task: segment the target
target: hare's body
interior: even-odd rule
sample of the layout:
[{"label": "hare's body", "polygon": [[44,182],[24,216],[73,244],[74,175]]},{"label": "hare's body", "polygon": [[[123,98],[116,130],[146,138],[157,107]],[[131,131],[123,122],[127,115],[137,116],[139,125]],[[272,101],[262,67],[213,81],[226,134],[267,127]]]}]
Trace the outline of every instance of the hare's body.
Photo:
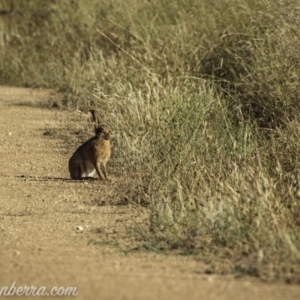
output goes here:
[{"label": "hare's body", "polygon": [[110,157],[111,153],[111,147],[109,138],[111,133],[110,130],[102,126],[95,126],[95,136],[90,139],[80,146],[75,152],[72,156],[69,161],[69,167],[70,175],[72,179],[80,179],[93,177],[97,173],[101,180],[108,180],[106,168],[106,164]]}]

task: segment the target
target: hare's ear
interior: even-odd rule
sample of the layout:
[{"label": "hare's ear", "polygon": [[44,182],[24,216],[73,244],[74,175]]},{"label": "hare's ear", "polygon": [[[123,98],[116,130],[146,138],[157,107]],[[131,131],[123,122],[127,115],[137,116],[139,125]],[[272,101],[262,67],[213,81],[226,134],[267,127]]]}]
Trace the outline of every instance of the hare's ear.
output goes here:
[{"label": "hare's ear", "polygon": [[92,123],[97,123],[98,120],[96,115],[96,111],[93,109],[88,111],[91,113],[91,119]]}]

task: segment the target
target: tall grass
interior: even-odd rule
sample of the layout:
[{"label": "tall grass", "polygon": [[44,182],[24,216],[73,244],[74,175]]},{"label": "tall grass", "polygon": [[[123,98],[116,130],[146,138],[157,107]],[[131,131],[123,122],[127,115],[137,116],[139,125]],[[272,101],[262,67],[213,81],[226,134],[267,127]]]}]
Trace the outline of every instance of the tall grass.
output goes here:
[{"label": "tall grass", "polygon": [[118,134],[114,165],[118,166],[117,175],[133,178],[129,190],[117,190],[132,201],[148,203],[150,208],[150,229],[143,233],[145,247],[150,249],[175,250],[184,253],[193,253],[210,263],[212,269],[218,271],[220,261],[224,267],[229,260],[229,270],[269,278],[283,277],[290,281],[299,281],[300,213],[299,166],[299,118],[300,6],[297,0],[223,0],[119,1],[115,0],[103,1],[90,0],[80,1],[23,1],[1,0],[1,8],[11,12],[0,16],[1,31],[9,38],[4,39],[0,51],[0,83],[7,84],[57,88],[68,95],[66,105],[80,108],[95,107],[104,111],[104,118]]}]

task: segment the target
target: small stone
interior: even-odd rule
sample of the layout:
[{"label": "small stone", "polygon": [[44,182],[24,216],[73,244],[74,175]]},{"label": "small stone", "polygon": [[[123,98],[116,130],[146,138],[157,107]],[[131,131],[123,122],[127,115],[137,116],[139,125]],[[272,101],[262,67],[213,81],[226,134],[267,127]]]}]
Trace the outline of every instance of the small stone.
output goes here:
[{"label": "small stone", "polygon": [[77,226],[77,228],[76,228],[78,232],[83,232],[83,227],[81,226]]}]

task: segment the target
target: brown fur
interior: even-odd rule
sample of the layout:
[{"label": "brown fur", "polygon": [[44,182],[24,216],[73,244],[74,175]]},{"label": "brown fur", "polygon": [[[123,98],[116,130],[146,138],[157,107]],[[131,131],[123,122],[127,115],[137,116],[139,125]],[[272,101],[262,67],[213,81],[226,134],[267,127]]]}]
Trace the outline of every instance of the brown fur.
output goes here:
[{"label": "brown fur", "polygon": [[107,127],[98,124],[98,120],[94,116],[93,112],[91,112],[97,124],[95,124],[95,136],[90,139],[80,146],[75,152],[72,156],[69,161],[69,167],[70,175],[72,179],[78,179],[91,178],[96,172],[101,180],[109,180],[106,169],[106,164],[109,159],[111,154],[111,149],[110,140],[111,131]]}]

